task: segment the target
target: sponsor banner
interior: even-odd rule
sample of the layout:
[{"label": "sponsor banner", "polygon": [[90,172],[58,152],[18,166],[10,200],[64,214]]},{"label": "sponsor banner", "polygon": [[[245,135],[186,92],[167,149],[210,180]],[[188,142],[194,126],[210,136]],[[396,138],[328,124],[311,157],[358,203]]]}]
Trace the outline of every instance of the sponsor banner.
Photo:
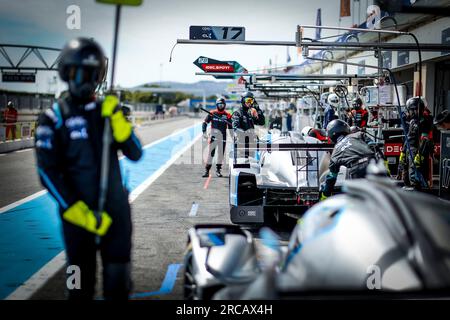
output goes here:
[{"label": "sponsor banner", "polygon": [[402,143],[386,143],[384,147],[384,155],[387,156],[400,156],[401,151],[403,146]]}]

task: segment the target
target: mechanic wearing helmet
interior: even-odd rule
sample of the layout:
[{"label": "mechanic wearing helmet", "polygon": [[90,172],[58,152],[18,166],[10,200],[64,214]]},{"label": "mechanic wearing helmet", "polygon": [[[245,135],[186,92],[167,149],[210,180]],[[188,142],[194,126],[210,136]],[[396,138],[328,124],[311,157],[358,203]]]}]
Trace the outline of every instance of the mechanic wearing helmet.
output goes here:
[{"label": "mechanic wearing helmet", "polygon": [[352,111],[353,121],[352,125],[354,125],[360,128],[364,128],[367,126],[368,118],[368,112],[361,106],[363,105],[362,101],[359,97],[352,100]]},{"label": "mechanic wearing helmet", "polygon": [[[62,51],[58,66],[60,78],[68,84],[68,93],[63,96],[41,115],[36,132],[36,150],[38,170],[41,181],[58,203],[61,217],[68,265],[77,265],[81,272],[81,288],[69,290],[69,299],[92,299],[95,293],[97,248],[101,251],[103,266],[103,287],[105,299],[127,299],[131,288],[130,268],[131,240],[132,227],[127,190],[123,187],[117,154],[119,150],[129,159],[136,161],[141,157],[142,151],[140,143],[134,134],[131,124],[126,120],[115,96],[108,96],[102,101],[95,101],[95,90],[102,80],[106,71],[104,54],[98,44],[91,39],[79,38],[69,42]],[[106,117],[110,119],[112,140],[109,163],[109,180],[104,211],[97,215],[94,213],[98,206],[102,151],[102,136]]]},{"label": "mechanic wearing helmet", "polygon": [[202,129],[204,140],[208,139],[206,132],[208,123],[211,123],[211,133],[209,143],[209,149],[208,156],[205,168],[205,172],[202,177],[209,177],[209,172],[212,166],[212,160],[216,152],[217,145],[222,145],[222,149],[219,149],[216,165],[216,174],[218,177],[222,177],[221,168],[222,168],[223,158],[226,146],[226,139],[227,129],[231,129],[231,114],[225,110],[226,104],[225,99],[222,97],[216,100],[216,109],[208,114],[205,119],[202,125]]},{"label": "mechanic wearing helmet", "polygon": [[259,107],[255,100],[254,95],[250,92],[245,92],[241,97],[241,107],[235,111],[232,115],[232,128],[234,133],[234,137],[235,141],[238,140],[245,144],[245,158],[249,158],[249,153],[248,149],[249,144],[255,142],[257,138],[254,132],[254,125],[265,125],[265,117],[262,110]]},{"label": "mechanic wearing helmet", "polygon": [[325,130],[323,129],[316,129],[310,126],[305,126],[301,131],[302,136],[305,137],[307,136],[315,138],[323,142],[325,142],[329,143],[329,138],[328,138]]},{"label": "mechanic wearing helmet", "polygon": [[329,94],[327,99],[328,103],[325,108],[324,113],[323,128],[327,128],[328,124],[332,121],[337,118],[335,114],[335,108],[338,108],[339,104],[339,100],[338,96],[334,93],[330,94]]},{"label": "mechanic wearing helmet", "polygon": [[3,120],[6,124],[5,132],[5,136],[6,140],[8,140],[10,131],[12,136],[12,140],[16,140],[16,125],[18,118],[18,113],[13,104],[12,101],[8,101],[7,106],[7,107],[3,112]]},{"label": "mechanic wearing helmet", "polygon": [[[427,179],[429,171],[429,158],[433,149],[432,132],[433,119],[430,111],[425,105],[422,99],[418,97],[414,97],[407,100],[406,105],[407,118],[409,122],[407,137],[410,146],[413,159],[413,162],[411,161],[405,143],[399,160],[400,165],[406,172],[406,167],[409,174],[403,174],[404,183],[407,190],[420,190],[422,187],[423,179]],[[419,172],[415,173],[415,168]]]},{"label": "mechanic wearing helmet", "polygon": [[241,107],[233,113],[232,118],[232,127],[235,131],[239,129],[243,131],[254,129],[254,125],[265,125],[265,117],[262,111],[256,103],[253,93],[249,92],[245,92],[241,97]]},{"label": "mechanic wearing helmet", "polygon": [[341,165],[347,167],[347,176],[352,179],[365,177],[366,169],[371,159],[376,159],[376,152],[365,142],[364,132],[359,132],[351,133],[349,125],[344,120],[337,119],[330,122],[327,127],[327,134],[331,141],[336,144],[332,153],[329,166],[329,172],[324,183],[320,186],[320,200],[323,200],[330,196],[333,191]]}]

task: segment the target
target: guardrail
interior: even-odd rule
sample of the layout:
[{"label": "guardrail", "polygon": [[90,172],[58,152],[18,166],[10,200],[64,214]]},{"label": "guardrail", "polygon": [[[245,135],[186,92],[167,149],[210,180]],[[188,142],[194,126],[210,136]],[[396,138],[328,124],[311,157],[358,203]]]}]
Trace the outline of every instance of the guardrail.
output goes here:
[{"label": "guardrail", "polygon": [[0,123],[0,142],[3,142],[24,139],[28,139],[34,137],[35,130],[37,121],[20,121],[22,122],[10,123]]},{"label": "guardrail", "polygon": [[142,114],[133,114],[129,116],[128,117],[129,121],[134,125],[132,126],[139,126],[147,124],[157,120],[165,120],[173,118],[177,118],[181,116],[180,114],[172,115],[166,112],[163,116],[163,114],[148,113]]}]

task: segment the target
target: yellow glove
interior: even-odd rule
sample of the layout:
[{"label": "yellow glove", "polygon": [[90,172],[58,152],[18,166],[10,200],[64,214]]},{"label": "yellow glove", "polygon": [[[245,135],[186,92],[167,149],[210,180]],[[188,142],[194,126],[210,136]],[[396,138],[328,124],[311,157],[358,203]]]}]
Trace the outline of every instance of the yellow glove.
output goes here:
[{"label": "yellow glove", "polygon": [[112,95],[107,95],[102,104],[102,117],[110,117],[111,121],[111,125],[115,141],[121,143],[127,140],[131,136],[132,130],[132,125],[126,119],[123,114],[122,110],[118,110],[119,101],[117,97]]},{"label": "yellow glove", "polygon": [[389,167],[389,163],[388,160],[384,160],[384,164],[387,171],[387,175],[390,176],[391,174]]},{"label": "yellow glove", "polygon": [[403,153],[400,153],[399,162],[403,164],[404,164],[406,159],[405,160],[406,156],[405,153],[401,152]]},{"label": "yellow glove", "polygon": [[414,164],[418,167],[420,167],[422,164],[424,160],[424,157],[422,155],[418,154],[416,154],[416,156],[414,158]]},{"label": "yellow glove", "polygon": [[73,224],[90,232],[100,236],[104,236],[107,232],[109,228],[112,223],[112,219],[106,212],[102,212],[100,224],[97,229],[97,220],[95,215],[93,211],[82,201],[78,201],[67,209],[63,214],[63,219]]},{"label": "yellow glove", "polygon": [[322,201],[327,199],[328,198],[323,192],[321,193],[320,194],[319,201]]}]

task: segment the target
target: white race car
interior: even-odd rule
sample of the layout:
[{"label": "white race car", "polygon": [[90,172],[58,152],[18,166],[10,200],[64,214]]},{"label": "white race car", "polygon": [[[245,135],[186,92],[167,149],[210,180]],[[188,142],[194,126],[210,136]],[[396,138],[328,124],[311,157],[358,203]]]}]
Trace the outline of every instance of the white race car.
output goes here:
[{"label": "white race car", "polygon": [[[319,201],[319,187],[328,172],[328,166],[333,145],[320,142],[319,140],[311,137],[304,137],[298,132],[293,131],[282,133],[277,129],[268,134],[267,139],[247,148],[248,157],[245,157],[245,145],[236,143],[230,153],[229,196],[231,222],[235,224],[260,225],[270,221],[273,216],[277,221],[281,214],[298,218],[310,207]],[[346,168],[342,167],[335,186],[338,192],[346,174]]]}]

